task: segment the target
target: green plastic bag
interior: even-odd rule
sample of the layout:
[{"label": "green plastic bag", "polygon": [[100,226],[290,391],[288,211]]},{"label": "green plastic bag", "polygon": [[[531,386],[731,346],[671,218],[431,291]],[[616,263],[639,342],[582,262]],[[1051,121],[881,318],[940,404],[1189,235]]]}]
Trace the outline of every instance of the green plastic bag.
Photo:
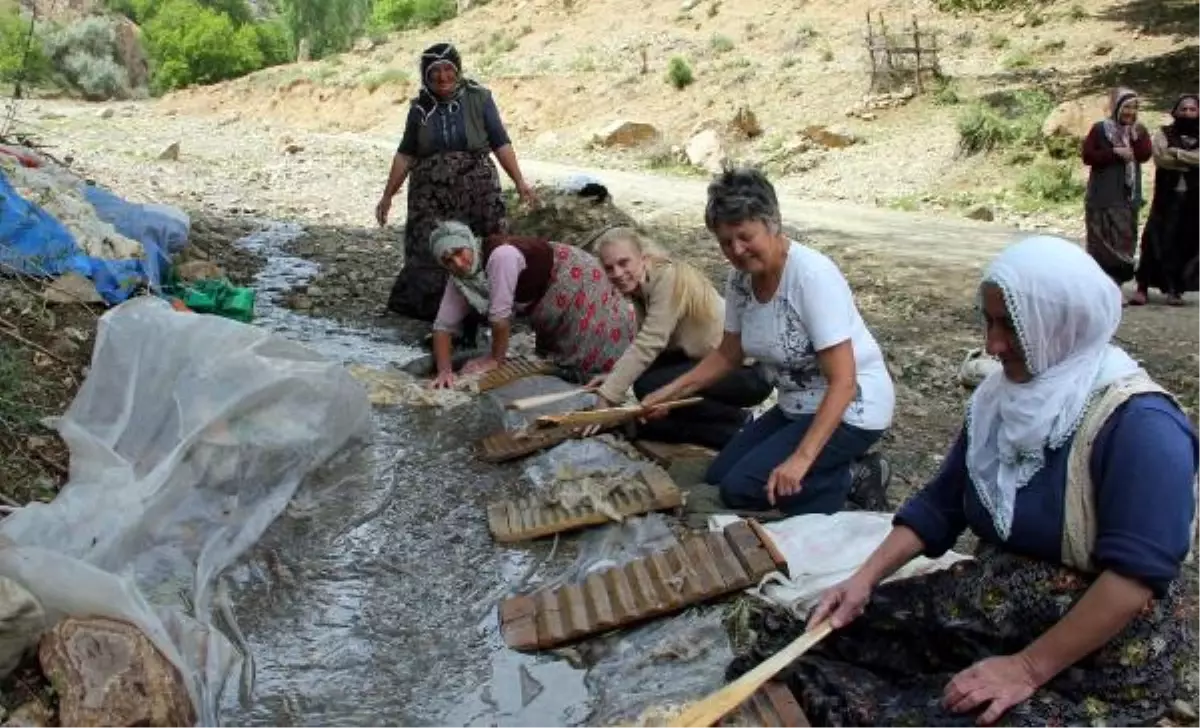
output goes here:
[{"label": "green plastic bag", "polygon": [[252,288],[235,286],[226,279],[210,279],[187,283],[180,282],[172,271],[170,284],[164,288],[164,292],[180,299],[191,311],[217,315],[249,324],[253,320],[256,295],[256,291]]}]

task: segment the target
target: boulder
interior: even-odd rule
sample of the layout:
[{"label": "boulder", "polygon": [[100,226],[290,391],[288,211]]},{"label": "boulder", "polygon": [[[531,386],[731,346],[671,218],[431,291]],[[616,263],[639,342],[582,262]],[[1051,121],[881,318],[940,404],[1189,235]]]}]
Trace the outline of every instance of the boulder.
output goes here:
[{"label": "boulder", "polygon": [[622,120],[618,120],[611,123],[593,136],[593,144],[604,147],[617,147],[626,148],[640,146],[658,140],[661,134],[653,125],[646,123]]},{"label": "boulder", "polygon": [[175,265],[175,270],[180,279],[187,282],[226,278],[226,273],[220,266],[207,260],[192,260]]},{"label": "boulder", "polygon": [[1107,116],[1108,99],[1101,94],[1072,100],[1061,103],[1047,116],[1042,125],[1042,136],[1048,139],[1058,139],[1081,142],[1095,122]]},{"label": "boulder", "polygon": [[39,636],[45,627],[45,613],[39,601],[23,586],[6,577],[0,577],[0,674],[7,674],[17,666],[25,652],[36,644]]},{"label": "boulder", "polygon": [[139,629],[128,623],[105,618],[66,618],[43,637],[39,650],[42,668],[58,695],[60,724],[74,726],[190,726],[196,723],[197,716],[180,672]]},{"label": "boulder", "polygon": [[150,76],[149,61],[142,42],[142,31],[132,20],[120,15],[115,15],[114,29],[118,59],[121,65],[125,69],[131,88],[143,88],[148,85]]},{"label": "boulder", "polygon": [[712,173],[720,173],[728,161],[728,156],[720,137],[715,130],[707,130],[701,132],[690,139],[685,148],[685,154],[690,164]]},{"label": "boulder", "polygon": [[965,216],[970,219],[988,222],[995,220],[995,214],[991,207],[982,203],[971,208],[967,211]]},{"label": "boulder", "polygon": [[174,142],[167,147],[160,153],[158,159],[166,161],[177,161],[180,155],[181,147],[180,142]]}]

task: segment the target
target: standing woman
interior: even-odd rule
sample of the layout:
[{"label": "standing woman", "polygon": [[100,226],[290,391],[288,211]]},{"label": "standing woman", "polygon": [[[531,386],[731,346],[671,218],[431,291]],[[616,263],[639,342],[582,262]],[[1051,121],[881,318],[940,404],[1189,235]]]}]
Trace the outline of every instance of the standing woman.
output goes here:
[{"label": "standing woman", "polygon": [[729,170],[709,184],[705,221],[734,269],[727,280],[724,334],[719,346],[690,371],[641,400],[648,407],[702,391],[724,378],[750,356],[762,367],[768,382],[778,389],[778,405],[740,430],[711,464],[705,480],[717,485],[727,508],[765,510],[777,505],[786,514],[837,512],[843,508],[852,486],[851,463],[865,454],[891,424],[895,398],[894,388],[880,349],[858,312],[851,290],[837,266],[825,255],[788,239],[781,229],[781,216],[774,186],[756,170]]},{"label": "standing woman", "polygon": [[1138,289],[1130,300],[1130,305],[1145,305],[1150,287],[1157,287],[1166,294],[1168,305],[1183,305],[1182,293],[1200,290],[1200,275],[1197,270],[1200,251],[1198,169],[1200,158],[1198,151],[1198,117],[1200,113],[1200,97],[1194,93],[1181,95],[1172,110],[1173,123],[1156,130],[1152,139],[1155,174],[1154,196],[1142,240],[1142,249],[1137,272]]},{"label": "standing woman", "polygon": [[534,195],[523,177],[516,156],[490,90],[463,77],[459,52],[449,43],[438,43],[423,51],[420,63],[422,85],[418,96],[411,103],[404,133],[395,155],[383,194],[375,210],[379,225],[386,225],[393,198],[411,175],[405,231],[404,266],[393,285],[387,307],[396,313],[425,321],[434,320],[446,281],[446,272],[429,252],[430,234],[441,220],[454,219],[465,222],[479,238],[503,231],[506,215],[497,170],[488,153],[494,154],[514,184],[523,202],[531,202]]},{"label": "standing woman", "polygon": [[1111,116],[1094,124],[1083,142],[1081,153],[1083,162],[1091,168],[1085,198],[1085,208],[1088,252],[1119,286],[1133,278],[1138,229],[1138,212],[1143,204],[1141,164],[1150,159],[1152,152],[1150,138],[1144,126],[1137,121],[1139,102],[1136,93],[1126,88],[1116,88],[1110,94]]},{"label": "standing woman", "polygon": [[452,337],[470,312],[488,318],[492,333],[491,353],[466,362],[462,374],[481,374],[503,364],[507,356],[512,319],[519,315],[527,317],[539,350],[580,381],[610,370],[637,330],[632,306],[610,285],[595,257],[575,247],[538,238],[494,235],[481,244],[465,224],[449,220],[434,229],[430,242],[433,256],[449,273],[433,328],[433,350],[436,372],[432,387],[452,387],[456,378],[452,367]]},{"label": "standing woman", "polygon": [[[630,387],[638,399],[681,376],[716,349],[722,338],[725,313],[724,300],[702,272],[682,261],[675,261],[649,248],[631,228],[615,228],[603,234],[596,243],[596,252],[613,286],[632,302],[638,321],[637,335],[607,376],[601,376],[588,383],[608,405],[620,404]],[[649,422],[638,428],[638,437],[665,442],[687,442],[717,449],[723,448],[750,417],[749,409],[766,400],[773,388],[753,367],[743,364],[700,393],[705,400],[696,406],[670,412],[665,418]]]}]

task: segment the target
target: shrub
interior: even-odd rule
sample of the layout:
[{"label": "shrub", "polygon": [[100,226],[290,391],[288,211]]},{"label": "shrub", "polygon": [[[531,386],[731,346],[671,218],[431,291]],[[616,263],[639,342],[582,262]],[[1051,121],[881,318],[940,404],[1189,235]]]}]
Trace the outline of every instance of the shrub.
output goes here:
[{"label": "shrub", "polygon": [[198,83],[206,84],[234,78],[262,67],[264,60],[257,26],[247,25],[237,28],[227,15],[206,8],[194,0],[167,0],[145,28],[153,68],[152,83],[155,91],[164,91]]},{"label": "shrub", "polygon": [[694,83],[694,76],[690,65],[686,59],[681,56],[676,56],[671,58],[668,64],[667,75],[668,82],[676,88],[681,90]]},{"label": "shrub", "polygon": [[710,46],[715,53],[725,53],[732,50],[734,48],[734,44],[732,40],[726,36],[718,34],[711,36],[710,42]]},{"label": "shrub", "polygon": [[39,84],[49,79],[51,66],[40,42],[35,38],[30,42],[30,19],[16,12],[0,12],[0,83],[14,83],[20,78],[31,84]]},{"label": "shrub", "polygon": [[62,61],[61,70],[72,80],[72,84],[89,100],[97,101],[115,98],[123,98],[129,95],[129,80],[127,72],[121,65],[111,58],[98,57],[81,52],[71,52]]},{"label": "shrub", "polygon": [[273,66],[292,62],[295,58],[293,40],[287,26],[281,21],[277,19],[255,23],[253,27],[256,35],[257,45],[262,57],[262,66]]},{"label": "shrub", "polygon": [[958,119],[959,145],[961,153],[971,155],[1019,144],[1039,145],[1041,141],[1041,126],[1053,105],[1053,99],[1042,91],[1021,90],[1014,92],[1002,92],[972,104]]},{"label": "shrub", "polygon": [[1076,202],[1082,199],[1084,192],[1084,184],[1076,177],[1074,166],[1069,163],[1043,160],[1036,163],[1025,172],[1018,184],[1018,189],[1032,200],[1043,203],[1060,204]]},{"label": "shrub", "polygon": [[390,29],[405,29],[424,26],[433,27],[454,17],[457,12],[457,3],[453,0],[376,0],[372,9],[371,24],[376,27]]},{"label": "shrub", "polygon": [[69,86],[79,91],[89,100],[101,100],[128,97],[130,92],[128,74],[118,61],[118,51],[115,20],[109,17],[91,16],[70,25],[52,29],[43,36],[44,47],[55,69],[66,81]]}]

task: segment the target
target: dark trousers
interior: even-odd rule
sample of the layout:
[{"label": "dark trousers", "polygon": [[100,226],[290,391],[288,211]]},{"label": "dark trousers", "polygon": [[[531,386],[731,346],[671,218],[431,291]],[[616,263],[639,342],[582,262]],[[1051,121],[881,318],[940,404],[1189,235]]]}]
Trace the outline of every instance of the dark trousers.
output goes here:
[{"label": "dark trousers", "polygon": [[[638,428],[638,437],[668,443],[691,443],[720,450],[732,439],[748,418],[747,409],[764,402],[774,388],[752,367],[742,366],[698,393],[705,400],[700,403],[672,411],[664,418],[646,423]],[[633,384],[634,394],[639,400],[689,371],[698,363],[679,351],[670,351],[662,353]]]},{"label": "dark trousers", "polygon": [[[771,472],[794,452],[813,421],[812,415],[789,418],[777,405],[740,430],[711,464],[706,475],[706,481],[719,487],[722,500],[727,507],[742,510],[771,510],[766,496],[766,484]],[[788,515],[811,513],[832,514],[843,509],[852,484],[851,463],[866,453],[881,437],[883,432],[858,428],[842,423],[834,432],[803,480],[800,492],[776,501],[776,507]]]}]

